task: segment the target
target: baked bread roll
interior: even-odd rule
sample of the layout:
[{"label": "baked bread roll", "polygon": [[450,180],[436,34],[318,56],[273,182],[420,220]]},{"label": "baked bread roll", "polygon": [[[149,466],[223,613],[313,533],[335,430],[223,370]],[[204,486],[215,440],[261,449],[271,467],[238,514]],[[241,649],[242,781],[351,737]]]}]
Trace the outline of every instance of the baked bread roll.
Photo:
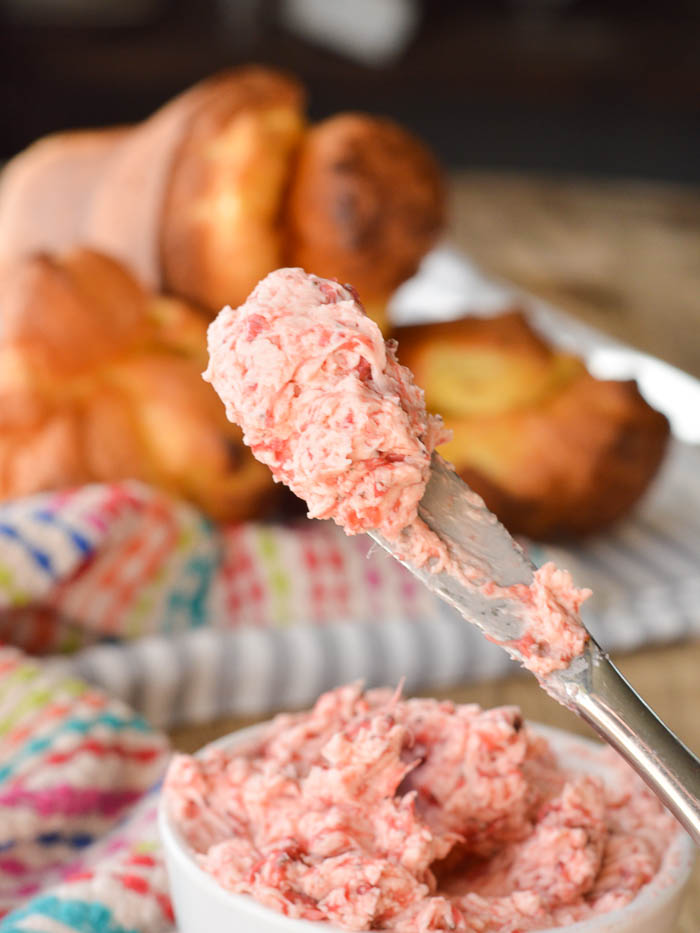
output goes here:
[{"label": "baked bread roll", "polygon": [[[197,98],[196,106],[190,106],[185,133],[181,133],[165,189],[160,234],[160,262],[163,290],[217,311],[227,303],[235,307],[242,303],[260,279],[283,262],[282,231],[279,224],[280,204],[289,181],[295,155],[306,123],[303,114],[304,92],[294,79],[263,68],[249,68],[216,76],[198,85],[167,107],[180,107],[191,98]],[[105,229],[110,227],[111,217],[108,209],[104,218]],[[104,188],[114,192],[116,187],[105,179]]]},{"label": "baked bread roll", "polygon": [[137,281],[113,260],[81,248],[58,259],[43,254],[18,260],[0,273],[0,500],[87,482],[132,478],[151,483],[191,500],[217,519],[238,520],[257,515],[275,491],[268,470],[254,459],[243,443],[239,429],[229,422],[215,393],[200,377],[206,365],[206,324],[200,315],[181,301],[148,294]]},{"label": "baked bread roll", "polygon": [[7,163],[0,175],[0,263],[6,265],[18,258],[32,253],[61,251],[76,245],[82,236],[82,226],[89,210],[95,188],[117,148],[131,132],[128,127],[52,134],[37,141]]},{"label": "baked bread roll", "polygon": [[512,532],[538,539],[581,535],[599,530],[625,515],[645,491],[661,462],[670,435],[666,417],[646,404],[634,382],[599,381],[591,376],[579,358],[553,348],[531,329],[522,313],[516,310],[490,319],[468,318],[451,322],[398,329],[399,359],[414,372],[417,384],[424,387],[428,409],[440,413],[455,437],[439,451],[455,465],[460,475],[486,502]]},{"label": "baked bread roll", "polygon": [[389,120],[354,113],[334,116],[309,129],[302,143],[287,202],[287,265],[304,267],[315,274],[351,283],[361,296],[366,311],[387,331],[386,306],[390,294],[415,272],[421,257],[433,246],[445,223],[445,196],[440,169],[431,154],[418,140]]},{"label": "baked bread roll", "polygon": [[141,124],[127,129],[57,134],[35,143],[8,164],[0,182],[0,263],[37,250],[64,250],[86,245],[121,261],[151,291],[168,292],[216,310],[224,303],[240,304],[261,277],[282,263],[279,206],[303,130],[303,91],[294,79],[268,69],[250,67],[215,75],[173,99]]},{"label": "baked bread roll", "polygon": [[0,266],[35,251],[59,252],[83,245],[117,258],[151,291],[177,295],[215,313],[225,304],[239,306],[262,276],[285,264],[302,263],[322,274],[358,283],[372,313],[384,326],[387,295],[414,271],[421,257],[433,243],[443,223],[444,199],[437,165],[421,144],[390,122],[352,114],[326,121],[307,134],[305,126],[303,90],[293,78],[266,68],[251,66],[221,73],[190,88],[136,127],[57,134],[36,143],[10,161],[0,178]]}]

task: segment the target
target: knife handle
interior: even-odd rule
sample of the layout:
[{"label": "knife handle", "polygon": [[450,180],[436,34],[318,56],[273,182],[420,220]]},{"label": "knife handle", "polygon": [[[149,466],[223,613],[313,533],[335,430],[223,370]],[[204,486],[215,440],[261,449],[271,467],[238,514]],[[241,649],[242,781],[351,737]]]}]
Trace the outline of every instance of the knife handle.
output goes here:
[{"label": "knife handle", "polygon": [[696,844],[700,846],[700,761],[664,724],[639,696],[606,655],[596,645],[590,654],[589,682],[586,690],[577,691],[570,699],[576,712],[622,755],[658,796],[684,827]]}]

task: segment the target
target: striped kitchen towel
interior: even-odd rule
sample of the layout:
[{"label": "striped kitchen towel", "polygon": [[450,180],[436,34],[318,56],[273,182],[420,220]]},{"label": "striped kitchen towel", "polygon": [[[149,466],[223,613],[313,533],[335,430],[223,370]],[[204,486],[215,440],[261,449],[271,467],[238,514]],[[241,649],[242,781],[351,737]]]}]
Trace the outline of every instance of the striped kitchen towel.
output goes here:
[{"label": "striped kitchen towel", "polygon": [[46,663],[32,661],[14,648],[0,648],[0,931],[74,931],[78,933],[116,933],[141,930],[156,933],[171,928],[173,919],[154,821],[156,791],[170,754],[167,740],[121,702],[72,677],[61,676]]},{"label": "striped kitchen towel", "polygon": [[[128,483],[37,495],[0,506],[0,639],[49,656],[56,673],[77,675],[108,690],[159,725],[202,721],[226,714],[260,714],[283,707],[307,705],[323,690],[362,676],[370,685],[396,682],[405,676],[408,689],[444,687],[457,682],[502,675],[514,669],[512,662],[363,536],[348,538],[331,523],[303,521],[288,525],[252,523],[229,528],[215,528],[194,508],[143,485]],[[626,649],[700,633],[700,450],[677,442],[645,503],[629,520],[573,549],[530,546],[536,564],[551,559],[573,571],[576,581],[595,590],[585,608],[586,622],[607,649]]]}]

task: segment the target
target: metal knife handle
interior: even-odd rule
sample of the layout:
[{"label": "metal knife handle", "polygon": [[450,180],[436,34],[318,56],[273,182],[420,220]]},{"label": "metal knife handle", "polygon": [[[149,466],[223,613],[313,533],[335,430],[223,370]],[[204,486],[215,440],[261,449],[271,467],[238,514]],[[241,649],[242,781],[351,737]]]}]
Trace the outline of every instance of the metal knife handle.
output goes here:
[{"label": "metal knife handle", "polygon": [[605,654],[595,644],[590,656],[592,662],[588,687],[569,695],[570,705],[630,763],[685,828],[696,844],[700,846],[700,761],[663,723],[638,695]]},{"label": "metal knife handle", "polygon": [[[582,653],[573,658],[570,664],[541,678],[540,683],[551,696],[580,715],[627,760],[684,826],[700,846],[700,762],[664,725],[634,691],[591,637]],[[483,578],[493,580],[501,587],[532,582],[534,566],[484,504],[438,455],[434,453],[429,484],[418,509],[421,519],[450,546],[454,556],[468,567],[478,568]],[[523,660],[516,647],[524,632],[524,621],[516,600],[484,593],[478,586],[468,586],[460,578],[447,572],[434,574],[425,566],[418,568],[407,562],[407,567],[430,589],[456,609],[467,620],[478,625],[491,640],[502,645],[517,660]],[[371,533],[378,543],[401,560],[396,543]]]}]

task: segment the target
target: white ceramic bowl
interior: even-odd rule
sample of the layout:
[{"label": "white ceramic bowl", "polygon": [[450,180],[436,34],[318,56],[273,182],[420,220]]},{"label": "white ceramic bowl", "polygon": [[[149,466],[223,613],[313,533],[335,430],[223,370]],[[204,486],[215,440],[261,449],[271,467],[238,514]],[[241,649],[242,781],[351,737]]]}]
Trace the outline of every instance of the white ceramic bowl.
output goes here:
[{"label": "white ceramic bowl", "polygon": [[[343,933],[328,924],[291,919],[257,903],[253,898],[228,892],[200,868],[169,816],[164,793],[159,804],[159,825],[179,933],[230,933],[234,930],[250,933]],[[672,933],[693,863],[695,850],[689,837],[680,831],[669,847],[660,870],[654,880],[626,907],[576,924],[555,928],[554,933]],[[569,770],[598,774],[611,781],[612,775],[601,756],[599,744],[556,729],[534,724],[534,728],[550,741],[559,758]],[[229,735],[206,747],[233,746],[254,736],[261,726],[255,726]]]}]

